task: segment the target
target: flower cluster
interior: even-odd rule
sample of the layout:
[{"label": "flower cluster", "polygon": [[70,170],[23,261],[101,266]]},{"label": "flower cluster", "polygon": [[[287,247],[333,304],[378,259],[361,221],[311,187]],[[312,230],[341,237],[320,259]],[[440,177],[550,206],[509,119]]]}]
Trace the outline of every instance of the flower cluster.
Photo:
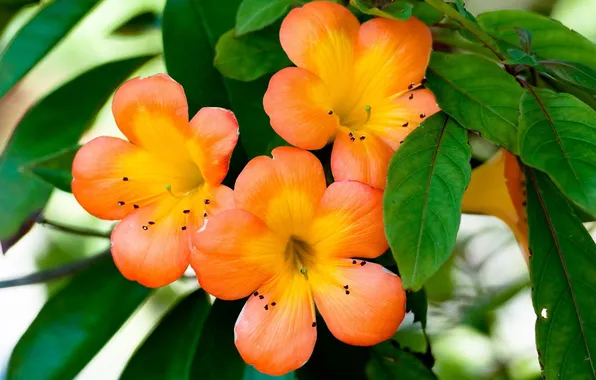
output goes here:
[{"label": "flower cluster", "polygon": [[[274,74],[263,100],[274,130],[295,147],[274,148],[272,158],[263,156],[252,159],[238,177],[233,190],[221,184],[226,175],[232,152],[238,140],[238,124],[232,112],[218,108],[203,108],[189,121],[187,104],[183,88],[165,74],[130,80],[117,91],[112,106],[115,122],[128,140],[102,136],[82,146],[73,163],[73,194],[86,211],[102,219],[121,220],[111,235],[114,261],[124,276],[152,288],[175,282],[191,264],[203,289],[216,297],[229,301],[249,297],[235,325],[235,343],[244,360],[263,372],[274,375],[284,374],[301,366],[311,357],[317,334],[317,311],[338,340],[355,345],[373,345],[393,336],[405,314],[405,294],[398,276],[372,261],[388,249],[382,218],[382,199],[389,159],[411,130],[439,109],[431,92],[422,87],[431,49],[431,31],[414,17],[406,22],[376,18],[361,24],[346,8],[331,2],[312,2],[290,11],[279,31],[282,47],[296,65]],[[319,149],[333,141],[331,168],[335,182],[327,188],[322,164],[307,149]]]}]

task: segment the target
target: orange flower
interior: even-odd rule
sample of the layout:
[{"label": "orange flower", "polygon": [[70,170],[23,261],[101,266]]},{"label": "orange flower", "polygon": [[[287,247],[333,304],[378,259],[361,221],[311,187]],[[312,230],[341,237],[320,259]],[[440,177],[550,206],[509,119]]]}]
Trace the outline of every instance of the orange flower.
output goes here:
[{"label": "orange flower", "polygon": [[273,150],[273,159],[261,156],[251,160],[237,179],[234,192],[236,209],[225,211],[210,219],[194,237],[196,249],[191,256],[191,264],[197,273],[199,281],[206,291],[221,299],[232,300],[250,296],[235,325],[235,343],[243,359],[260,371],[272,375],[280,375],[300,367],[310,358],[316,339],[315,304],[330,330],[340,340],[351,345],[373,345],[389,338],[395,333],[405,314],[405,295],[398,277],[381,266],[362,259],[373,259],[389,248],[383,232],[382,191],[355,181],[336,182],[327,188],[322,166],[312,153],[292,147],[280,147]]},{"label": "orange flower", "polygon": [[125,277],[151,287],[163,286],[178,279],[188,267],[190,251],[189,233],[200,228],[208,216],[233,206],[233,191],[221,184],[227,172],[231,155],[238,138],[238,124],[232,112],[218,108],[202,108],[189,123],[187,101],[182,87],[168,76],[163,74],[145,78],[132,79],[119,88],[114,97],[112,109],[117,125],[130,142],[115,137],[99,137],[84,145],[76,155],[73,165],[73,194],[81,205],[91,214],[102,219],[115,220],[122,219],[112,233],[112,253],[116,264]]},{"label": "orange flower", "polygon": [[473,170],[470,183],[464,195],[461,209],[465,213],[475,213],[496,216],[507,224],[516,238],[527,261],[529,257],[528,236],[528,228],[525,207],[526,203],[525,178],[518,164],[516,157],[502,148],[495,156]]},{"label": "orange flower", "polygon": [[361,25],[346,8],[332,2],[313,2],[291,11],[282,23],[280,34],[282,47],[297,67],[283,69],[273,76],[264,98],[264,107],[271,120],[272,128],[288,142],[303,149],[322,149],[330,140],[335,140],[331,160],[331,167],[335,181],[356,180],[384,189],[389,160],[406,136],[426,118],[439,111],[433,94],[428,89],[417,89],[422,85],[431,50],[432,38],[428,27],[414,17],[404,21],[375,18]]}]

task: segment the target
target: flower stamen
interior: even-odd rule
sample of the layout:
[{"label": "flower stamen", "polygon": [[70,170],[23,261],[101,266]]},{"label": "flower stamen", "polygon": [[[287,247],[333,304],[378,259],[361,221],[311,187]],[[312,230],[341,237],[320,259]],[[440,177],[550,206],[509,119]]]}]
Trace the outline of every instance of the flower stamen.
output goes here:
[{"label": "flower stamen", "polygon": [[364,108],[366,112],[367,117],[366,118],[366,119],[362,125],[365,125],[370,120],[371,116],[371,111],[372,107],[371,106],[367,104]]},{"label": "flower stamen", "polygon": [[172,187],[171,184],[167,184],[166,183],[165,188],[170,195],[175,198],[180,199],[184,198],[188,193],[189,192],[182,194],[176,194],[172,191]]}]

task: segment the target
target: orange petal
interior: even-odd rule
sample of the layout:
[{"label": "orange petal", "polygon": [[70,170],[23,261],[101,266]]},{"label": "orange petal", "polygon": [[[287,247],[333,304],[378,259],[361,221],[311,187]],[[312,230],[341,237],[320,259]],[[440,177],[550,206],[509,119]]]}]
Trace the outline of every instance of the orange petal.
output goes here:
[{"label": "orange petal", "polygon": [[376,135],[384,140],[395,151],[412,130],[429,117],[440,111],[433,93],[427,89],[418,89],[405,94],[395,99],[380,105],[371,110],[371,117],[364,129]]},{"label": "orange petal", "polygon": [[323,148],[333,136],[339,126],[339,117],[333,113],[332,108],[327,91],[323,82],[315,75],[303,69],[291,67],[277,72],[271,79],[264,97],[264,109],[271,119],[271,124],[274,130],[283,138],[290,143],[301,148],[314,150]]},{"label": "orange petal", "polygon": [[263,156],[257,157],[250,161],[238,177],[235,186],[235,202],[237,207],[250,212],[266,222],[269,227],[279,235],[287,240],[290,236],[304,237],[307,231],[316,207],[326,189],[326,183],[322,165],[314,155],[306,151],[291,147],[277,147],[272,152],[273,159]]},{"label": "orange petal", "polygon": [[145,150],[118,138],[108,137],[99,137],[84,145],[79,151],[74,159],[72,172],[73,176],[72,188],[75,198],[88,212],[99,218],[113,220],[121,219],[136,209],[169,196],[165,189],[165,184],[170,184],[175,188],[184,189],[194,185],[182,176],[178,176],[177,168],[172,166],[152,155]]},{"label": "orange petal", "polygon": [[200,193],[197,192],[194,198],[194,202],[196,203],[198,208],[202,207],[206,217],[216,215],[223,211],[234,208],[234,194],[232,189],[224,185],[212,186],[207,185],[202,188]]},{"label": "orange petal", "polygon": [[472,171],[471,180],[462,200],[462,212],[482,214],[495,216],[505,222],[513,232],[527,258],[529,254],[528,247],[528,233],[525,215],[523,188],[523,176],[514,157],[501,148],[492,158],[476,168]]},{"label": "orange petal", "polygon": [[412,83],[418,84],[422,81],[429,61],[432,43],[431,30],[424,24],[412,16],[408,21],[400,21],[381,18],[375,18],[362,24],[358,36],[358,43],[356,49],[356,62],[354,76],[357,81],[355,91],[365,93],[363,97],[371,105],[375,103],[372,99],[386,98],[388,96],[407,90]]},{"label": "orange petal", "polygon": [[520,167],[516,157],[512,154],[503,149],[503,153],[505,157],[504,170],[505,180],[509,196],[515,209],[517,216],[516,226],[512,226],[512,230],[519,244],[523,251],[526,260],[529,260],[530,254],[529,248],[527,216],[526,208],[527,196],[525,188],[525,176]]},{"label": "orange petal", "polygon": [[285,374],[300,367],[306,363],[313,351],[316,339],[316,324],[314,320],[314,310],[308,288],[308,284],[304,276],[298,274],[274,279],[265,285],[249,298],[236,323],[235,330],[235,344],[244,361],[263,373],[276,376]]},{"label": "orange petal", "polygon": [[348,260],[342,259],[308,272],[317,309],[323,317],[329,329],[336,338],[347,344],[362,346],[367,346],[376,344],[390,338],[397,330],[405,315],[406,296],[401,284],[401,280],[397,276],[380,265],[359,260]]},{"label": "orange petal", "polygon": [[203,229],[193,235],[193,242],[196,249],[192,251],[191,264],[197,275],[201,286],[209,293],[219,298],[229,300],[238,299],[249,295],[273,276],[283,263],[285,242],[279,240],[263,221],[248,212],[238,209],[225,211],[209,219]]},{"label": "orange petal", "polygon": [[286,17],[281,25],[280,34],[281,45],[289,57],[297,66],[308,70],[320,77],[323,81],[332,86],[348,89],[349,83],[344,78],[351,78],[353,67],[354,48],[358,30],[360,26],[358,20],[343,6],[329,2],[316,2],[308,3],[301,7],[293,9]]},{"label": "orange petal", "polygon": [[112,233],[112,252],[116,265],[125,277],[149,287],[158,287],[166,285],[180,278],[189,265],[189,255],[190,251],[188,229],[182,230],[187,223],[183,209],[187,207],[173,198],[168,200],[142,208],[125,217],[116,227]]},{"label": "orange petal", "polygon": [[191,138],[187,141],[186,145],[192,157],[199,167],[206,182],[212,185],[217,185],[221,183],[227,174],[232,153],[237,143],[239,130],[238,123],[232,111],[221,108],[211,107],[206,107],[199,110],[190,122]]},{"label": "orange petal", "polygon": [[183,87],[165,74],[160,74],[144,78],[135,78],[124,83],[115,93],[112,105],[112,110],[116,123],[124,135],[134,144],[144,148],[185,171],[197,171],[196,167],[187,151],[184,147],[190,132],[188,124],[188,107]]},{"label": "orange petal", "polygon": [[[388,165],[391,158],[394,152],[383,140],[371,134],[360,135],[356,134],[351,138],[346,131],[340,131],[337,136],[333,147],[331,159],[331,166],[334,179],[338,181],[353,180],[365,183],[380,189],[384,189],[386,185],[386,180]],[[363,135],[366,139],[360,139]]]},{"label": "orange petal", "polygon": [[[125,277],[150,287],[157,287],[166,285],[178,279],[188,267],[191,247],[191,238],[194,232],[203,226],[207,217],[216,215],[220,212],[233,207],[233,191],[225,186],[221,185],[216,187],[205,186],[196,190],[184,197],[178,198],[170,195],[148,206],[142,207],[126,217],[117,225],[112,234],[112,254],[118,267]],[[209,204],[204,204],[207,198]]]},{"label": "orange petal", "polygon": [[309,243],[313,246],[315,251],[322,255],[338,258],[361,257],[374,258],[379,256],[388,249],[388,244],[384,234],[382,206],[383,191],[359,182],[351,181],[344,181],[331,184],[318,205],[311,230]]}]

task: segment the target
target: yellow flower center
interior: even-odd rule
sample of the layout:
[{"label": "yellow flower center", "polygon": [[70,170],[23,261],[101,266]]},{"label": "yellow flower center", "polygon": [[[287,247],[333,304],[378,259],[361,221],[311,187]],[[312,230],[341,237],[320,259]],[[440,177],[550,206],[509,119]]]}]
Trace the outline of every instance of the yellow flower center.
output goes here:
[{"label": "yellow flower center", "polygon": [[293,234],[288,240],[285,249],[284,256],[287,267],[294,271],[299,271],[304,275],[306,275],[309,267],[313,268],[316,259],[315,252],[311,245],[295,236]]}]

